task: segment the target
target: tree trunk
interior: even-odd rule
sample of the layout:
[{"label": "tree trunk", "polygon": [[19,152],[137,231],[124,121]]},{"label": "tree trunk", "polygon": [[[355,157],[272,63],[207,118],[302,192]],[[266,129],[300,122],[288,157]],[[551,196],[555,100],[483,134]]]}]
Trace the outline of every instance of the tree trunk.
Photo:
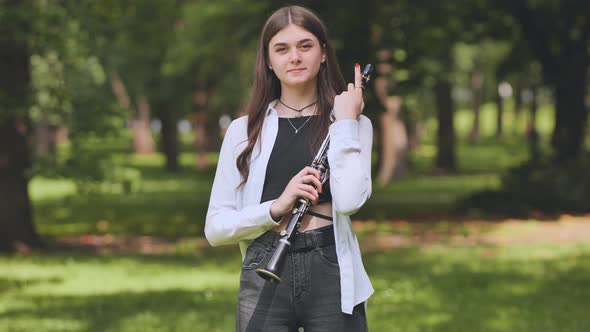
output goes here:
[{"label": "tree trunk", "polygon": [[555,153],[555,160],[558,162],[579,157],[582,150],[585,136],[587,120],[587,110],[584,103],[587,80],[587,71],[580,68],[587,68],[587,64],[584,66],[577,66],[571,65],[570,70],[564,70],[560,72],[559,79],[554,83],[555,89],[556,120],[551,142]]},{"label": "tree trunk", "polygon": [[39,248],[43,245],[35,229],[32,218],[32,210],[29,197],[28,186],[29,179],[26,173],[31,166],[29,151],[27,141],[28,127],[22,122],[13,117],[0,122],[0,212],[0,251],[9,251],[22,250],[28,247]]},{"label": "tree trunk", "polygon": [[158,107],[156,113],[161,123],[161,129],[160,146],[166,158],[166,169],[171,172],[175,172],[179,171],[179,165],[178,161],[179,147],[177,135],[178,133],[176,119],[173,113],[165,103],[154,104]]},{"label": "tree trunk", "polygon": [[207,139],[206,122],[207,114],[203,112],[193,112],[192,117],[194,140],[195,151],[196,153],[195,166],[197,170],[202,170],[206,169],[208,165],[207,150]]},{"label": "tree trunk", "polygon": [[52,165],[56,165],[56,150],[58,129],[56,126],[50,125],[45,115],[35,124],[35,151],[36,155],[48,161]]},{"label": "tree trunk", "polygon": [[407,162],[408,142],[406,130],[403,122],[400,118],[401,106],[401,97],[397,96],[389,96],[385,101],[385,112],[381,113],[380,117],[382,149],[381,163],[379,169],[377,178],[379,185],[384,185],[388,183],[393,179],[405,176],[407,169]]},{"label": "tree trunk", "polygon": [[472,101],[474,116],[473,120],[472,129],[469,136],[469,143],[473,144],[479,139],[480,135],[480,117],[481,95],[481,90],[483,82],[483,73],[477,69],[473,71],[471,83],[472,95]]},{"label": "tree trunk", "polygon": [[514,88],[514,112],[516,117],[518,117],[521,113],[523,105],[522,100],[522,89],[520,84],[516,84]]},{"label": "tree trunk", "polygon": [[400,116],[402,100],[400,96],[389,95],[389,91],[392,90],[395,82],[391,79],[391,71],[394,69],[388,61],[392,53],[388,50],[381,50],[376,54],[379,61],[376,68],[378,76],[374,81],[374,88],[375,94],[378,100],[386,110],[380,116],[379,120],[381,132],[381,150],[377,180],[380,185],[385,185],[394,178],[402,177],[406,174],[407,170],[408,137],[406,127]]},{"label": "tree trunk", "polygon": [[451,172],[456,170],[455,143],[454,120],[454,109],[451,92],[451,84],[446,80],[439,80],[435,86],[435,95],[437,107],[438,126],[437,137],[437,152],[435,169],[446,172]]},{"label": "tree trunk", "polygon": [[497,117],[496,122],[497,122],[496,127],[496,137],[500,138],[503,134],[503,128],[504,102],[504,98],[498,93],[496,96],[497,113]]},{"label": "tree trunk", "polygon": [[588,44],[590,40],[590,28],[587,20],[578,19],[584,17],[578,13],[587,12],[588,6],[587,2],[582,2],[574,7],[562,3],[557,9],[561,17],[569,17],[569,24],[562,24],[561,20],[547,21],[546,17],[526,2],[518,1],[506,2],[510,11],[522,28],[523,37],[528,43],[534,56],[538,58],[542,65],[544,78],[553,85],[555,97],[555,125],[552,136],[551,143],[553,150],[554,161],[558,163],[568,159],[577,159],[582,151],[587,122],[587,110],[584,104],[585,91],[587,87],[587,78],[588,66],[590,59],[588,55]]},{"label": "tree trunk", "polygon": [[136,154],[145,155],[153,154],[154,149],[150,124],[150,107],[147,99],[143,94],[138,96],[137,112],[138,116],[132,120],[132,124],[133,138]]},{"label": "tree trunk", "polygon": [[530,114],[528,122],[526,131],[529,144],[530,156],[531,160],[535,162],[539,160],[540,153],[538,144],[539,142],[539,137],[538,132],[536,126],[536,118],[538,106],[537,96],[537,92],[535,87],[531,87],[532,96],[530,110]]},{"label": "tree trunk", "polygon": [[27,41],[30,25],[23,17],[22,12],[29,10],[29,4],[24,1],[4,1],[2,7],[4,14],[11,20],[0,20],[0,72],[3,76],[0,80],[0,251],[10,251],[28,249],[28,247],[41,247],[42,243],[36,232],[32,219],[32,210],[28,190],[28,176],[27,172],[31,166],[28,144],[28,137],[30,137],[30,126],[21,119],[26,119],[28,104],[30,81],[29,61],[30,55],[27,45]]},{"label": "tree trunk", "polygon": [[197,170],[202,170],[206,169],[208,164],[207,157],[207,132],[206,128],[207,114],[207,109],[209,97],[209,92],[203,86],[199,86],[195,90],[193,94],[194,111],[192,114],[192,124],[194,136],[194,142],[196,155],[195,166]]},{"label": "tree trunk", "polygon": [[135,153],[145,155],[154,153],[154,148],[150,126],[150,113],[149,104],[145,96],[141,95],[139,96],[137,106],[137,112],[133,110],[130,98],[124,83],[117,72],[112,72],[110,75],[111,88],[120,106],[124,109],[129,111],[129,127],[132,133],[132,137]]},{"label": "tree trunk", "polygon": [[522,85],[517,83],[514,88],[514,120],[512,121],[512,125],[511,132],[516,135],[518,134],[520,129],[519,125],[521,117],[521,114],[525,114],[522,112],[523,108],[523,92]]}]

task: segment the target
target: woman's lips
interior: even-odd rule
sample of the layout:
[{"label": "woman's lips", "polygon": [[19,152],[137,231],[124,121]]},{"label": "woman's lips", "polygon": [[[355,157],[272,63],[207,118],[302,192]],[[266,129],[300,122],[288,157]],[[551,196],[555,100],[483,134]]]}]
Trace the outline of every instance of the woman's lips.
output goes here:
[{"label": "woman's lips", "polygon": [[298,69],[294,69],[288,70],[288,72],[293,73],[298,73],[306,69],[304,68],[296,68]]}]

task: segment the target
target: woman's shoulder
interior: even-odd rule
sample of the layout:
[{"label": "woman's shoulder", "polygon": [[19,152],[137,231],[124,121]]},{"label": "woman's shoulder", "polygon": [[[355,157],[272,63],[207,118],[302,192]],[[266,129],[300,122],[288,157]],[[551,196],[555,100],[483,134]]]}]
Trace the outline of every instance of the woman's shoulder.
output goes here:
[{"label": "woman's shoulder", "polygon": [[248,119],[247,115],[245,115],[233,120],[230,124],[227,130],[226,135],[231,135],[232,139],[233,138],[247,137],[247,129]]},{"label": "woman's shoulder", "polygon": [[231,122],[230,127],[231,127],[242,128],[240,127],[246,128],[247,126],[248,121],[248,117],[247,115],[243,115],[238,118],[235,119]]},{"label": "woman's shoulder", "polygon": [[371,122],[371,121],[368,117],[363,114],[361,114],[358,119],[359,123],[362,125],[372,125]]}]

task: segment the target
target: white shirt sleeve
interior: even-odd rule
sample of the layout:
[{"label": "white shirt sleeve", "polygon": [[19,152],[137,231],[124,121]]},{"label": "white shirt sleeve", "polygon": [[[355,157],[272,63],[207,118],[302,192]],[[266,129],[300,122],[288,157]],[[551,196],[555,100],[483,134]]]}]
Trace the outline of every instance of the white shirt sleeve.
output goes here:
[{"label": "white shirt sleeve", "polygon": [[238,201],[237,188],[241,180],[241,176],[236,165],[236,159],[241,151],[237,152],[235,120],[229,127],[223,141],[213,184],[206,218],[205,235],[210,244],[214,246],[236,243],[242,240],[254,239],[278,224],[272,220],[270,213],[270,206],[273,201],[269,201],[259,204],[245,207],[238,210]]},{"label": "white shirt sleeve", "polygon": [[371,195],[372,188],[371,177],[371,155],[373,135],[373,129],[370,120],[365,116],[361,115],[358,120],[350,119],[336,121],[329,127],[330,143],[328,154],[328,160],[330,167],[330,187],[332,195],[332,203],[335,210],[344,215],[351,215],[358,211]]}]

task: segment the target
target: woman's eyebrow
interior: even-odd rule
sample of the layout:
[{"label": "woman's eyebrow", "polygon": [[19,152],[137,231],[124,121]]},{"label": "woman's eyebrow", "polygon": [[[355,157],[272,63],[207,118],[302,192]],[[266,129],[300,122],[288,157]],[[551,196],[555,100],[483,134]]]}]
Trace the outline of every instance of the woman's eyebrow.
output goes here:
[{"label": "woman's eyebrow", "polygon": [[[289,44],[285,42],[278,42],[274,44],[273,47],[282,46],[286,46]],[[297,44],[299,44],[312,41],[312,39],[308,38],[300,40]]]}]

